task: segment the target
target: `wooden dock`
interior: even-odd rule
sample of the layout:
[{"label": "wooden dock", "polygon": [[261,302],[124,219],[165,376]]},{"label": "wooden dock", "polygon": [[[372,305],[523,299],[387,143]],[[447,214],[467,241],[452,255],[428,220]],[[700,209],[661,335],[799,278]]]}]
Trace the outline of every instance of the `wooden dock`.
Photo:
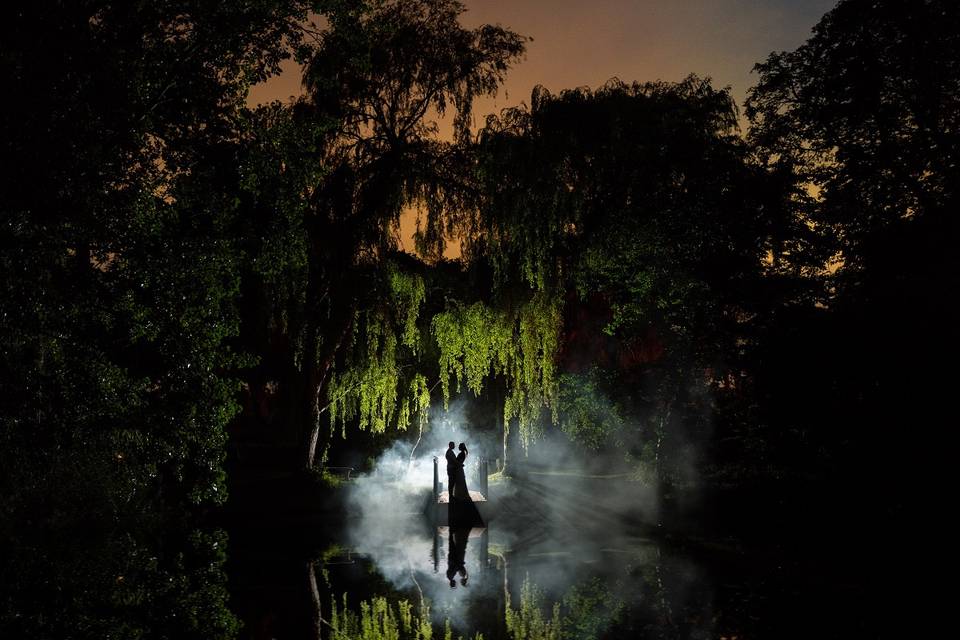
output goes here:
[{"label": "wooden dock", "polygon": [[[488,472],[489,464],[486,459],[482,458],[477,462],[473,476],[468,482],[468,488],[472,485],[478,487],[469,491],[469,495],[476,506],[484,523],[488,522],[494,517],[494,512],[491,502],[488,498]],[[427,514],[435,526],[449,526],[449,493],[440,479],[439,464],[439,457],[434,457],[433,491],[431,500],[427,507]]]},{"label": "wooden dock", "polygon": [[[471,498],[475,503],[482,502],[486,502],[486,497],[479,491],[474,491],[472,490],[468,492]],[[438,493],[436,500],[437,504],[445,504],[449,503],[449,492],[445,490]]]}]

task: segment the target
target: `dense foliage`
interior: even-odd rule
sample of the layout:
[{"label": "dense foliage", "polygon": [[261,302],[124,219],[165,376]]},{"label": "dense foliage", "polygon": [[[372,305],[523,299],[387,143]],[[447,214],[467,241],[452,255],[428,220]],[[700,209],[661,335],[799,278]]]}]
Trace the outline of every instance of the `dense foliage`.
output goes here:
[{"label": "dense foliage", "polygon": [[806,303],[787,286],[773,292],[777,306],[767,315],[747,393],[754,405],[747,420],[770,434],[761,450],[771,466],[815,478],[816,491],[804,489],[806,496],[826,495],[844,517],[864,523],[887,518],[891,531],[906,532],[926,508],[922,498],[937,481],[918,469],[939,473],[939,465],[929,465],[929,443],[935,441],[951,393],[941,372],[953,366],[946,354],[956,342],[958,315],[948,293],[957,288],[957,207],[960,95],[960,41],[957,27],[960,16],[956,3],[931,0],[913,3],[847,0],[823,17],[809,41],[794,51],[774,54],[757,66],[758,82],[748,99],[746,112],[752,124],[748,139],[760,161],[771,174],[790,175],[795,184],[810,189],[810,201],[792,208],[798,218],[820,231],[817,250],[836,253],[836,271],[821,278],[823,285],[817,304]]},{"label": "dense foliage", "polygon": [[[692,487],[713,498],[777,509],[784,519],[814,507],[859,531],[887,517],[884,530],[905,531],[948,389],[957,329],[957,186],[960,182],[960,8],[948,0],[843,0],[818,24],[807,43],[762,61],[744,110],[751,127],[743,136],[730,92],[694,75],[678,83],[612,81],[600,88],[534,92],[529,103],[489,117],[477,132],[472,102],[496,93],[527,39],[501,26],[464,27],[456,0],[39,1],[0,8],[0,65],[8,97],[0,108],[0,546],[14,552],[1,556],[0,633],[38,636],[104,636],[229,637],[238,629],[224,602],[222,536],[178,523],[180,541],[164,550],[142,530],[168,516],[219,506],[227,500],[227,455],[235,487],[272,487],[265,477],[305,480],[328,459],[333,434],[365,443],[369,455],[413,424],[421,437],[433,410],[465,391],[492,406],[506,461],[512,435],[523,451],[546,433],[623,464],[675,507]],[[429,636],[412,611],[376,601],[336,619],[346,633]],[[291,57],[303,66],[304,97],[250,108],[247,92]],[[564,624],[588,636],[587,622],[543,617],[529,588],[506,620],[515,637],[556,637]],[[22,603],[55,583],[83,598],[55,597],[62,621]],[[400,219],[418,214],[418,256],[400,251]],[[565,600],[565,609],[601,609],[602,590],[586,588]],[[441,259],[447,242],[461,243],[460,261]]]},{"label": "dense foliage", "polygon": [[[424,406],[421,383],[399,375],[398,347],[415,352],[418,293],[403,290],[402,262],[392,260],[401,213],[406,207],[421,206],[429,212],[424,232],[435,240],[468,199],[468,150],[464,146],[473,97],[495,92],[508,68],[523,52],[523,38],[501,27],[463,28],[458,19],[464,7],[450,0],[377,1],[331,6],[327,26],[304,51],[306,97],[290,105],[274,105],[259,112],[277,123],[272,134],[255,147],[256,184],[251,204],[254,215],[267,226],[253,228],[258,248],[270,252],[257,257],[260,264],[273,265],[273,251],[288,252],[276,265],[288,265],[274,277],[258,267],[250,284],[251,304],[243,318],[245,337],[251,348],[270,355],[245,378],[252,395],[261,395],[268,386],[278,386],[285,414],[278,419],[287,436],[298,443],[297,464],[309,469],[326,456],[330,430],[320,416],[327,405],[335,408],[330,417],[358,415],[364,427],[381,430],[395,418],[395,405],[407,396],[408,409],[396,413],[405,427],[413,406]],[[434,118],[450,112],[457,132],[455,142],[440,139]],[[264,315],[260,300],[279,301]],[[395,315],[400,333],[387,328]]]},{"label": "dense foliage", "polygon": [[[65,474],[55,484],[73,485],[69,477],[97,478],[102,487],[121,482],[106,505],[89,505],[94,510],[120,506],[137,494],[182,490],[192,502],[218,501],[225,488],[220,463],[225,442],[224,428],[234,412],[236,387],[218,375],[234,358],[222,341],[236,331],[237,247],[230,230],[236,199],[221,181],[221,163],[230,159],[246,89],[276,68],[291,32],[286,22],[303,12],[298,4],[253,3],[239,7],[192,7],[182,2],[124,4],[38,2],[26,7],[7,6],[3,20],[3,75],[13,99],[3,105],[2,247],[3,427],[3,468],[11,487],[49,492],[48,475]],[[4,510],[16,510],[40,499],[14,491],[4,502]]]},{"label": "dense foliage", "polygon": [[[727,91],[715,90],[709,82],[692,76],[681,83],[624,84],[616,80],[595,91],[577,89],[555,96],[537,88],[529,108],[512,109],[488,121],[481,135],[485,197],[477,233],[466,236],[469,255],[490,260],[499,288],[515,290],[518,279],[571,309],[588,306],[605,317],[594,330],[610,338],[619,362],[606,376],[592,373],[599,354],[587,352],[570,339],[555,356],[565,372],[559,423],[577,439],[598,447],[616,440],[631,455],[642,458],[647,471],[663,475],[662,440],[712,411],[708,403],[691,401],[725,376],[742,350],[745,319],[755,312],[745,291],[759,280],[765,253],[779,231],[764,217],[759,193],[766,186],[736,128],[736,109]],[[579,329],[567,313],[567,335]],[[627,410],[630,420],[617,416]]]}]

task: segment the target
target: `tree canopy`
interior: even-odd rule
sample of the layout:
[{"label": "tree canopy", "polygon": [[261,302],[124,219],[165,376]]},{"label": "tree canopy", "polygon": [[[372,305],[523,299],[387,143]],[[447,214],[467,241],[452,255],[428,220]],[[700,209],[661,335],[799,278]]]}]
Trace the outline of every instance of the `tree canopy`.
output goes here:
[{"label": "tree canopy", "polygon": [[755,67],[760,79],[747,98],[746,113],[751,122],[750,142],[769,164],[787,166],[818,191],[819,206],[811,210],[811,222],[829,227],[837,240],[836,247],[849,267],[861,266],[869,237],[906,219],[938,217],[955,200],[958,171],[958,140],[960,33],[955,2],[927,0],[907,5],[901,2],[844,0],[818,23],[810,40],[792,52],[775,53]]},{"label": "tree canopy", "polygon": [[[960,96],[960,5],[946,0],[840,0],[804,45],[761,61],[744,109],[751,128],[744,136],[730,91],[693,74],[680,82],[621,82],[552,93],[538,86],[526,103],[475,122],[474,100],[495,95],[529,40],[501,25],[463,26],[464,5],[456,0],[38,1],[0,8],[0,69],[8,92],[0,113],[0,546],[23,553],[0,557],[0,574],[17,576],[0,589],[0,621],[18,637],[81,634],[180,637],[232,637],[238,624],[225,607],[223,534],[198,531],[179,517],[221,507],[227,499],[227,464],[238,489],[327,491],[314,472],[327,463],[333,434],[361,441],[365,457],[412,426],[422,435],[432,409],[464,392],[480,396],[507,448],[510,435],[525,449],[547,431],[575,448],[604,449],[678,510],[686,489],[743,491],[786,513],[790,501],[768,502],[771,494],[824,501],[837,517],[873,523],[890,516],[906,531],[929,445],[937,440],[957,332],[957,203]],[[592,615],[606,623],[621,613],[606,591],[590,586],[569,594],[548,620],[532,587],[505,614],[510,635],[591,633]],[[303,66],[303,97],[254,107],[246,103],[250,87],[276,74],[288,58]],[[336,614],[343,630],[378,621],[384,632],[430,633],[424,619],[375,599],[371,615]],[[402,215],[418,216],[417,255],[397,242]],[[43,593],[66,612],[62,620],[17,602]],[[165,550],[148,532],[161,521],[178,535]],[[461,259],[442,259],[448,242],[461,243]]]}]

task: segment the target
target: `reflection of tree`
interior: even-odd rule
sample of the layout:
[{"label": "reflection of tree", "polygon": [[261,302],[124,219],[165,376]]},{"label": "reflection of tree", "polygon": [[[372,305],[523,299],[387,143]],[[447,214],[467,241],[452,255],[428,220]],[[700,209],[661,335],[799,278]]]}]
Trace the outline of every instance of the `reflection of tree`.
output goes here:
[{"label": "reflection of tree", "polygon": [[[394,607],[386,597],[376,596],[368,600],[361,601],[359,613],[349,609],[346,592],[342,597],[342,606],[338,606],[335,597],[331,601],[331,616],[327,624],[331,631],[331,637],[354,640],[430,640],[433,636],[433,632],[428,605],[422,602],[418,613],[414,613],[413,606],[406,600],[399,600]],[[444,640],[453,640],[449,620],[445,624]],[[474,640],[480,640],[481,635],[477,634]]]},{"label": "reflection of tree", "polygon": [[60,535],[44,533],[39,540],[19,539],[16,548],[18,553],[0,563],[0,638],[130,638],[233,639],[240,625],[227,607],[226,579],[222,567],[226,557],[224,551],[226,536],[220,531],[178,530],[167,524],[161,537],[153,534],[159,524],[153,521],[106,533],[72,528]]},{"label": "reflection of tree", "polygon": [[623,600],[616,596],[608,585],[603,583],[599,578],[594,578],[583,585],[573,585],[561,601],[566,612],[563,619],[564,638],[585,640],[601,637],[621,616],[625,608]]},{"label": "reflection of tree", "polygon": [[665,555],[656,547],[642,547],[625,553],[617,564],[619,568],[614,574],[592,574],[580,577],[569,576],[565,593],[557,601],[550,601],[527,573],[521,586],[519,602],[512,602],[507,576],[507,554],[497,554],[504,577],[503,593],[506,636],[512,640],[584,640],[607,637],[629,637],[640,631],[651,637],[710,637],[716,629],[712,606],[712,588],[687,561]]},{"label": "reflection of tree", "polygon": [[560,603],[553,604],[551,619],[547,620],[544,616],[541,608],[543,597],[539,589],[531,583],[527,575],[521,588],[519,608],[514,610],[511,606],[508,590],[506,596],[505,614],[507,630],[512,640],[558,640],[562,637],[562,625],[560,617]]},{"label": "reflection of tree", "polygon": [[601,637],[621,619],[625,606],[623,600],[615,594],[613,589],[596,577],[581,584],[573,584],[560,601],[552,604],[550,620],[545,618],[543,612],[547,605],[542,593],[530,580],[528,574],[522,584],[519,608],[515,610],[511,606],[509,591],[505,587],[505,618],[507,630],[511,640],[591,639]]},{"label": "reflection of tree", "polygon": [[316,577],[315,562],[310,560],[306,565],[306,571],[307,583],[310,596],[310,606],[311,610],[310,621],[311,634],[313,637],[320,638],[322,633],[321,626],[323,620],[319,588]]}]

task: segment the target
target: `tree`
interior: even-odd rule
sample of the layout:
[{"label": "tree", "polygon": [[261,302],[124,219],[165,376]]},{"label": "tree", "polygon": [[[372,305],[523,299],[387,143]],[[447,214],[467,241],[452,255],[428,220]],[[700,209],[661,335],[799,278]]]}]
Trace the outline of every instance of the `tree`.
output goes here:
[{"label": "tree", "polygon": [[[763,256],[775,230],[764,217],[757,191],[765,179],[751,164],[736,128],[736,110],[728,92],[714,89],[709,82],[692,76],[681,83],[624,84],[616,80],[595,91],[571,90],[556,96],[535,89],[529,109],[519,108],[490,119],[482,134],[484,191],[477,232],[467,237],[467,254],[491,260],[498,284],[507,290],[521,281],[562,304],[568,290],[575,293],[573,300],[601,299],[610,311],[602,330],[617,341],[625,367],[611,388],[634,397],[622,398],[632,411],[651,418],[655,425],[640,439],[655,443],[651,455],[659,462],[659,446],[672,420],[674,431],[681,430],[677,413],[709,411],[703,390],[722,376],[737,354],[752,301],[744,293],[760,275]],[[564,395],[571,409],[582,405],[575,392],[594,385],[567,380]],[[646,348],[645,343],[658,342],[657,349]]]},{"label": "tree", "polygon": [[[468,31],[458,21],[463,5],[451,0],[373,1],[348,5],[333,2],[325,9],[328,26],[304,55],[307,98],[290,108],[294,122],[311,122],[320,127],[304,151],[314,167],[307,184],[293,171],[295,188],[282,191],[302,198],[302,202],[275,207],[269,196],[254,205],[294,219],[280,224],[298,237],[297,282],[281,311],[286,320],[274,323],[281,352],[274,359],[289,411],[287,419],[300,441],[298,465],[309,468],[325,454],[329,430],[321,429],[320,417],[327,399],[342,412],[356,406],[362,424],[380,428],[394,415],[391,406],[400,384],[392,345],[415,346],[410,318],[400,321],[401,335],[388,331],[380,294],[405,285],[387,259],[396,244],[395,234],[403,208],[421,203],[428,210],[423,247],[436,249],[445,228],[469,198],[471,183],[466,145],[473,97],[495,92],[509,66],[523,53],[523,38],[507,30],[489,25]],[[433,114],[444,115],[449,109],[454,115],[455,141],[441,141]],[[422,381],[408,380],[415,403],[424,406]],[[355,339],[368,341],[354,350]],[[372,369],[375,360],[384,366]]]},{"label": "tree", "polygon": [[[15,553],[3,555],[0,572],[18,579],[3,596],[3,624],[9,637],[140,634],[124,607],[180,612],[184,624],[168,619],[166,635],[216,637],[231,635],[237,624],[224,607],[222,556],[204,542],[195,594],[183,568],[149,562],[151,545],[127,541],[118,524],[135,515],[165,513],[220,503],[226,498],[222,465],[226,426],[236,409],[236,384],[228,372],[238,364],[226,341],[237,332],[236,301],[240,256],[233,229],[238,204],[231,169],[244,123],[242,116],[247,87],[273,73],[300,36],[295,24],[306,15],[306,3],[296,1],[227,3],[163,0],[156,2],[10,2],[0,9],[0,69],[10,97],[0,108],[0,227],[3,237],[0,247],[0,418],[0,544]],[[77,598],[77,602],[50,602],[50,581]],[[39,601],[63,610],[60,617],[36,609]],[[121,569],[154,576],[141,582]]]},{"label": "tree", "polygon": [[[111,498],[117,507],[142,490],[188,495],[192,502],[220,501],[223,496],[223,430],[235,407],[234,387],[221,373],[233,357],[223,349],[223,339],[235,332],[236,248],[228,231],[235,204],[221,167],[230,161],[246,87],[276,70],[289,40],[298,36],[289,23],[305,12],[302,3],[251,3],[230,7],[171,1],[115,4],[42,2],[4,9],[2,63],[12,96],[3,106],[2,223],[7,240],[2,249],[3,406],[4,468],[18,475],[12,486],[27,488],[27,477],[71,469],[133,483]],[[15,491],[10,498],[29,504],[32,499]]]},{"label": "tree", "polygon": [[[782,424],[782,431],[801,434],[811,450],[807,457],[827,469],[825,485],[839,512],[858,528],[890,515],[907,532],[913,519],[904,515],[935,482],[928,476],[930,445],[950,394],[939,371],[953,365],[948,346],[957,344],[957,315],[946,291],[956,290],[959,269],[953,245],[957,236],[958,118],[960,111],[960,11],[955,3],[936,0],[914,2],[844,0],[822,19],[807,42],[794,51],[775,53],[756,67],[760,80],[748,96],[749,140],[766,166],[809,188],[813,202],[793,215],[824,230],[825,245],[839,257],[819,309],[792,310],[768,335],[755,372],[762,420]],[[861,508],[851,516],[851,503]]]},{"label": "tree", "polygon": [[819,206],[812,211],[812,222],[831,228],[847,268],[866,267],[870,237],[905,221],[941,216],[955,202],[960,144],[956,125],[960,106],[957,80],[960,76],[960,14],[954,2],[929,0],[908,4],[892,1],[845,0],[821,19],[809,41],[792,52],[775,53],[755,67],[760,79],[748,95],[746,113],[751,122],[749,141],[771,166],[785,166],[819,191]]}]

